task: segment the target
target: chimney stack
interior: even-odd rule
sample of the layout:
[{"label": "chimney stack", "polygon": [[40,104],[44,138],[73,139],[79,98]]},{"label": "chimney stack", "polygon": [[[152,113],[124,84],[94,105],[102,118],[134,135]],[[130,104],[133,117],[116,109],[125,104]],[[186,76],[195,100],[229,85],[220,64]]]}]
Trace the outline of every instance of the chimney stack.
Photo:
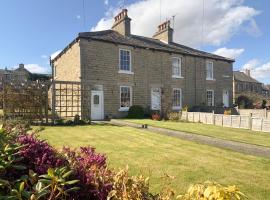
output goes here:
[{"label": "chimney stack", "polygon": [[245,69],[245,74],[250,77],[250,69]]},{"label": "chimney stack", "polygon": [[23,69],[24,68],[24,64],[20,63],[22,64],[19,64],[19,69]]},{"label": "chimney stack", "polygon": [[168,44],[172,42],[173,42],[173,30],[170,26],[170,20],[167,21],[163,23],[158,26],[158,31],[154,34],[153,38],[157,39]]},{"label": "chimney stack", "polygon": [[131,34],[131,30],[130,23],[131,19],[128,16],[128,11],[127,9],[123,9],[117,16],[114,17],[115,21],[112,27],[112,30],[116,31],[121,34],[125,36],[129,36]]}]

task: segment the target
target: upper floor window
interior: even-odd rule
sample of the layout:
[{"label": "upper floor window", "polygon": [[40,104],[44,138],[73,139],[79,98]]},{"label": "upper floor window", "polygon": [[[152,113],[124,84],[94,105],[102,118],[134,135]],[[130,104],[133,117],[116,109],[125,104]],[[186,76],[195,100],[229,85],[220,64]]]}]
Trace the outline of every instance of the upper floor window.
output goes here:
[{"label": "upper floor window", "polygon": [[177,88],[173,89],[173,110],[177,110],[182,108],[182,93],[181,89]]},{"label": "upper floor window", "polygon": [[128,50],[120,49],[119,54],[119,69],[120,71],[124,71],[131,72],[131,54],[130,50]]},{"label": "upper floor window", "polygon": [[206,79],[209,80],[213,80],[214,79],[213,74],[213,62],[207,61],[206,64]]},{"label": "upper floor window", "polygon": [[120,109],[118,110],[123,111],[128,111],[130,106],[131,106],[132,102],[132,93],[131,89],[132,90],[130,86],[120,86]]},{"label": "upper floor window", "polygon": [[214,106],[214,91],[212,90],[207,90],[206,95],[207,102],[207,106]]},{"label": "upper floor window", "polygon": [[175,78],[181,78],[181,67],[182,59],[177,57],[173,57],[175,58],[172,58],[172,77]]}]

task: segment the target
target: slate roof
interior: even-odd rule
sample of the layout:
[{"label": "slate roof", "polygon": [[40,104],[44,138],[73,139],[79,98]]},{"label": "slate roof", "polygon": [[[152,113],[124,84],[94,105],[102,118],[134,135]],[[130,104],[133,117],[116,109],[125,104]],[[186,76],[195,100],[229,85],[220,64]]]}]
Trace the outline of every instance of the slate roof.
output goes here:
[{"label": "slate roof", "polygon": [[234,59],[231,59],[198,50],[179,44],[174,42],[169,44],[164,43],[156,39],[151,38],[137,35],[124,36],[117,32],[113,30],[104,30],[106,31],[89,32],[85,32],[79,33],[77,38],[70,44],[56,57],[51,61],[53,62],[65,52],[74,42],[81,38],[82,38],[107,42],[118,44],[134,46],[134,47],[141,48],[151,49],[155,50],[168,52],[173,53],[178,53],[186,55],[191,55],[195,56],[208,58],[212,59],[223,60],[229,62],[234,62]]},{"label": "slate roof", "polygon": [[243,72],[238,71],[234,71],[233,73],[234,77],[235,80],[245,82],[256,83],[260,83],[260,82],[253,78],[247,75]]}]

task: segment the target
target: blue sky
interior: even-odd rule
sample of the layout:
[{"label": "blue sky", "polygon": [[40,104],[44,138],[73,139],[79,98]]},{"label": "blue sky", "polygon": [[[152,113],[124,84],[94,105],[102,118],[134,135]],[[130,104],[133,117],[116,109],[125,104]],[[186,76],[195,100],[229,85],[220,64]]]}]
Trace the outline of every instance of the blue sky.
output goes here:
[{"label": "blue sky", "polygon": [[176,15],[175,20],[175,40],[184,44],[202,49],[211,52],[215,52],[222,55],[236,57],[236,61],[234,65],[235,70],[239,70],[245,68],[250,68],[253,76],[266,83],[270,83],[270,53],[268,45],[270,44],[270,31],[269,26],[270,12],[268,12],[270,7],[270,1],[264,0],[214,0],[205,0],[205,14],[202,16],[203,0],[192,0],[188,1],[180,0],[161,0],[161,13],[160,11],[160,0],[147,0],[143,1],[127,0],[85,0],[85,10],[83,10],[83,0],[48,0],[44,1],[30,0],[2,0],[0,4],[0,23],[1,29],[0,46],[0,68],[6,67],[11,68],[21,63],[25,63],[32,71],[45,73],[50,71],[48,61],[50,56],[55,52],[64,48],[68,43],[74,39],[79,32],[94,30],[99,30],[110,28],[113,19],[112,18],[118,11],[120,7],[127,7],[132,21],[132,33],[150,36],[154,33],[156,27],[161,20],[169,19],[172,15]]}]

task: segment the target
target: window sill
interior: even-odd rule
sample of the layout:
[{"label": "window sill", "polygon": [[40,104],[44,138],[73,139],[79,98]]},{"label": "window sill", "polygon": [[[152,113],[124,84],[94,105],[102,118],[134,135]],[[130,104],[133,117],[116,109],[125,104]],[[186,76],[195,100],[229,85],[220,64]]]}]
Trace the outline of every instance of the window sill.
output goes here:
[{"label": "window sill", "polygon": [[216,79],[210,78],[206,78],[207,81],[216,81]]},{"label": "window sill", "polygon": [[120,107],[118,111],[122,112],[126,112],[129,111],[129,107],[121,107],[121,109]]},{"label": "window sill", "polygon": [[134,73],[134,72],[122,70],[119,70],[118,73],[125,74],[133,75]]},{"label": "window sill", "polygon": [[183,79],[185,77],[173,75],[172,78],[179,79]]}]

